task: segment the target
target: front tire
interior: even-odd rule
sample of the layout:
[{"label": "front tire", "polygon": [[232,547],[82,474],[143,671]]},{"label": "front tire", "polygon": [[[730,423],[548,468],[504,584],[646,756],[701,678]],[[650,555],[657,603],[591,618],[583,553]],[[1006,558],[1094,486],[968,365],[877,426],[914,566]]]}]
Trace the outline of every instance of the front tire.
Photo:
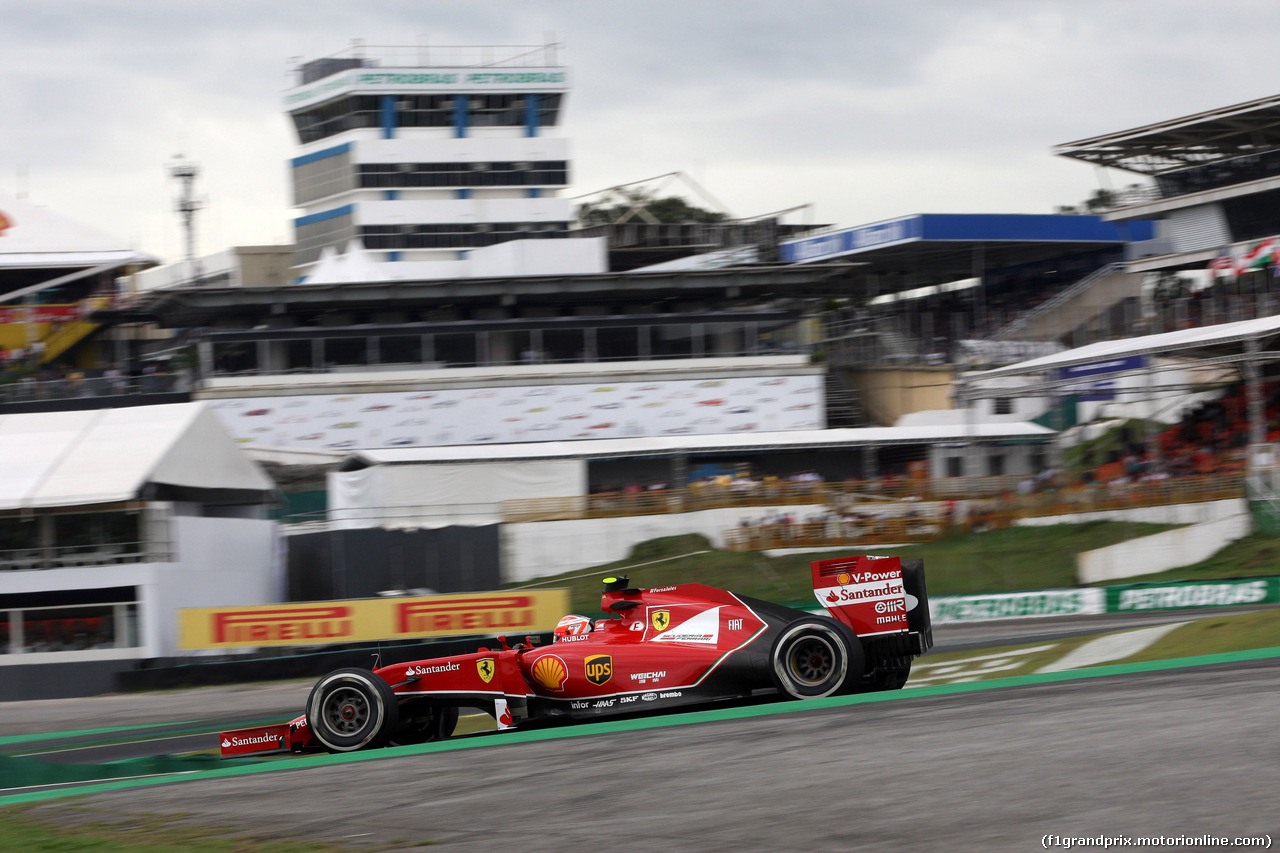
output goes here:
[{"label": "front tire", "polygon": [[383,746],[398,727],[399,718],[396,694],[386,680],[368,670],[356,668],[343,668],[325,675],[313,688],[308,699],[306,717],[310,733],[330,752],[347,752]]},{"label": "front tire", "polygon": [[773,645],[770,657],[773,679],[780,692],[794,699],[821,698],[835,694],[847,683],[853,683],[861,678],[863,666],[860,645],[855,638],[847,638],[837,625],[829,620],[815,618],[798,620],[786,626]]}]

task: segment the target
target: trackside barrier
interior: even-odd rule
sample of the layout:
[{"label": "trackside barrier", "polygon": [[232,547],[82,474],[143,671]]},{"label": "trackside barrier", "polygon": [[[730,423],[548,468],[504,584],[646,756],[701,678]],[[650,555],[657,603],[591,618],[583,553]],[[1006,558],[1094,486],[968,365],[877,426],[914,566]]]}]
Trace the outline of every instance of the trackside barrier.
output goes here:
[{"label": "trackside barrier", "polygon": [[972,595],[930,596],[931,619],[935,623],[973,622],[1005,619],[1183,609],[1196,609],[1280,603],[1280,576],[1255,578],[1135,584],[1073,589],[1042,590]]},{"label": "trackside barrier", "polygon": [[1259,578],[1120,585],[1106,587],[1106,612],[1111,613],[1151,610],[1205,608],[1280,603],[1280,577],[1272,576]]}]

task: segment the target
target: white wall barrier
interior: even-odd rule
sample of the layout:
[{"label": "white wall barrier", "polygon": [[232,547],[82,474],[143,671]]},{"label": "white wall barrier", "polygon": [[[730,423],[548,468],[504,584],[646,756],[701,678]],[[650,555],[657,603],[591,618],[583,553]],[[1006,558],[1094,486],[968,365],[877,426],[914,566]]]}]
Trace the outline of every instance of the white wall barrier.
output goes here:
[{"label": "white wall barrier", "polygon": [[1081,583],[1094,583],[1159,573],[1203,561],[1231,542],[1248,535],[1252,529],[1252,518],[1246,511],[1172,530],[1077,554],[1077,577]]}]

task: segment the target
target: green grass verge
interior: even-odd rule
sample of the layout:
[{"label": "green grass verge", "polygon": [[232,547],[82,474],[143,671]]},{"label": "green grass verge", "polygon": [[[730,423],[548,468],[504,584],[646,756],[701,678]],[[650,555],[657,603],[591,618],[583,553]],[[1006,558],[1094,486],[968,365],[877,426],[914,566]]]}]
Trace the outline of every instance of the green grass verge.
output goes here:
[{"label": "green grass verge", "polygon": [[770,557],[758,552],[715,551],[701,535],[686,535],[652,540],[636,546],[627,559],[591,569],[538,580],[537,588],[569,588],[573,612],[598,613],[602,576],[625,570],[639,586],[650,587],[697,582],[776,602],[808,601],[813,597],[808,564],[815,559],[859,553],[882,553],[924,558],[930,595],[981,593],[1076,586],[1076,554],[1172,529],[1172,525],[1103,521],[1081,524],[1014,528],[977,534],[949,536],[934,542],[893,549],[847,547],[820,553],[787,554]]},{"label": "green grass verge", "polygon": [[1215,616],[1205,616],[1202,611],[1185,611],[1168,614],[1172,617],[1184,616],[1195,621],[1176,628],[1151,647],[1117,662],[1134,663],[1280,646],[1280,610],[1265,610],[1251,613]]}]

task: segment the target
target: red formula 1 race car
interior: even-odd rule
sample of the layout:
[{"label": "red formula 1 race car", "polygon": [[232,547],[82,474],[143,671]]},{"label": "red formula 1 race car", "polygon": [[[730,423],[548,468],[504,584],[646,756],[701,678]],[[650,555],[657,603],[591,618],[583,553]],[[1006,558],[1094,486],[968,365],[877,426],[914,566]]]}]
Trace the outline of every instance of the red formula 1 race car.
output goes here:
[{"label": "red formula 1 race car", "polygon": [[323,676],[312,689],[303,715],[289,723],[222,733],[222,757],[281,751],[346,751],[447,739],[452,733],[461,708],[477,708],[493,715],[499,729],[665,710],[680,706],[765,697],[808,699],[849,692],[902,688],[914,658],[933,646],[922,560],[861,556],[812,562],[813,590],[827,615],[817,615],[695,583],[652,589],[633,588],[626,577],[606,578],[601,608],[609,618],[565,617],[552,645],[507,644],[467,654],[395,664],[372,669],[342,668]]}]

